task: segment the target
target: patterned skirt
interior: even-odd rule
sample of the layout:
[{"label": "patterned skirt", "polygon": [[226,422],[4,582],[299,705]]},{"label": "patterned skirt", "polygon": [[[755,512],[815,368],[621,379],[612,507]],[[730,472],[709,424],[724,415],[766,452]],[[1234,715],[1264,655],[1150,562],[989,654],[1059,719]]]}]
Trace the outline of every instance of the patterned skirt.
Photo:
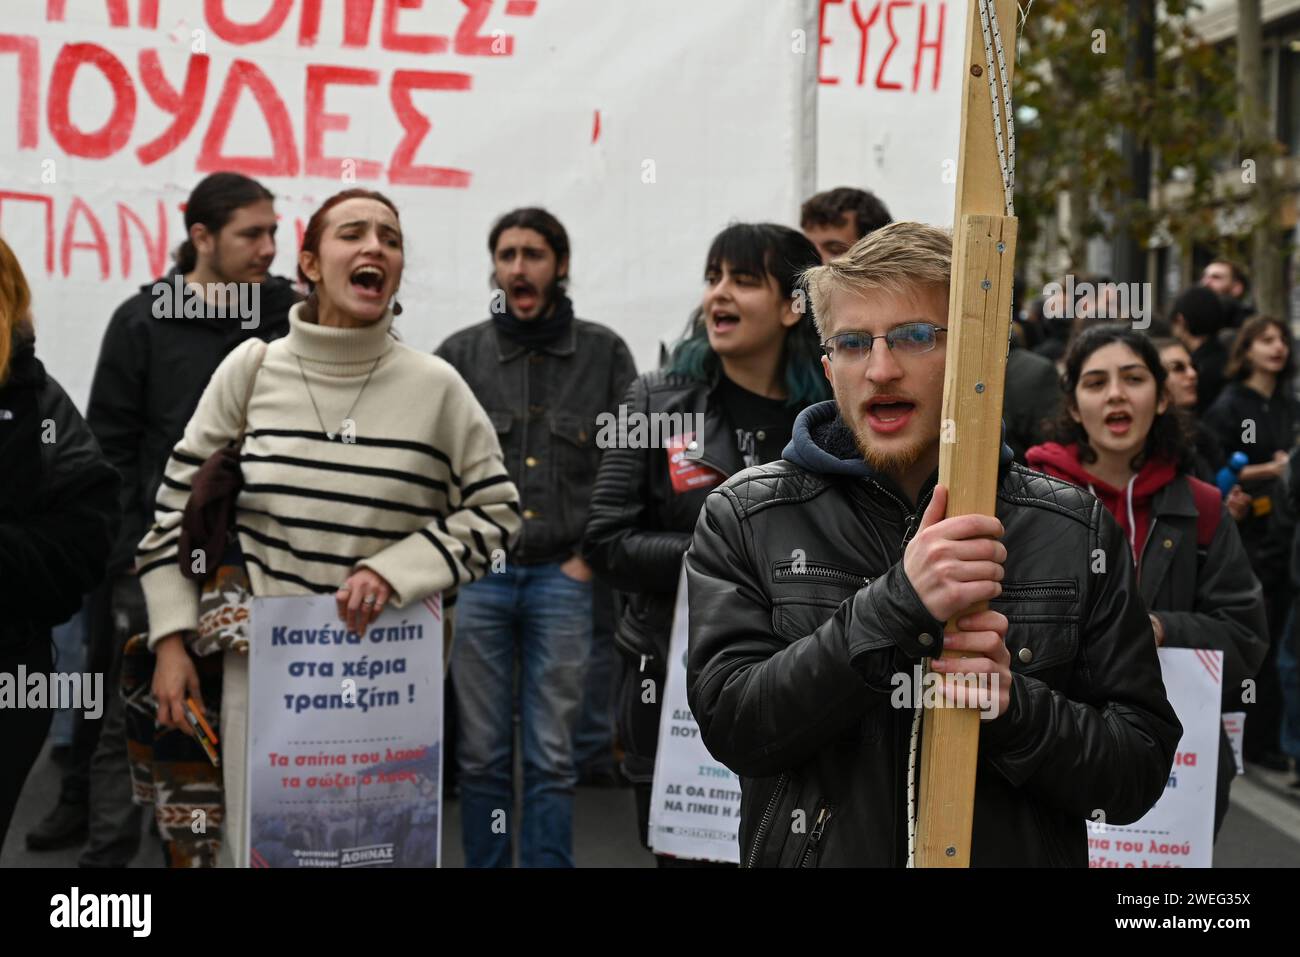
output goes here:
[{"label": "patterned skirt", "polygon": [[[221,845],[225,807],[221,768],[212,764],[200,743],[188,734],[157,724],[157,703],[151,692],[156,656],[148,649],[146,634],[134,635],[125,646],[122,668],[122,691],[126,704],[128,751],[135,803],[152,808],[172,867],[215,867]],[[205,717],[218,738],[217,752],[220,756],[223,653],[247,654],[252,591],[242,561],[223,563],[201,588],[197,634],[187,637],[186,648],[197,671]]]}]

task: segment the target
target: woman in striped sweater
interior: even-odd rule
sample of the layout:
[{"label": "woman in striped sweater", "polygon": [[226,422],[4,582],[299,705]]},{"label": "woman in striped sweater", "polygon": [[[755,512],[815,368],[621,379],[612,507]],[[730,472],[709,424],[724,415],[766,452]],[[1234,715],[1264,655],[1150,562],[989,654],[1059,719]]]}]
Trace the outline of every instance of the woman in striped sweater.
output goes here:
[{"label": "woman in striped sweater", "polygon": [[[183,575],[177,552],[182,515],[197,468],[215,451],[242,438],[241,465],[244,482],[236,503],[235,524],[251,590],[256,597],[335,593],[340,620],[362,633],[389,602],[401,608],[439,591],[446,594],[486,573],[497,550],[508,551],[521,526],[517,493],[504,468],[495,430],[462,377],[445,361],[402,345],[391,336],[392,302],[403,270],[402,233],[396,208],[385,196],[365,190],[347,190],[327,200],[308,222],[299,256],[299,275],[312,294],[290,312],[290,334],[268,345],[253,339],[234,351],[217,369],[167,466],[157,500],[156,523],[139,545],[137,565],[149,612],[149,644],[158,656],[153,685],[160,724],[188,730],[181,704],[188,693],[198,699],[198,677],[183,642],[199,623],[199,585]],[[242,863],[245,818],[243,803],[247,657],[227,650],[223,664],[221,715],[226,829],[221,861]]]}]

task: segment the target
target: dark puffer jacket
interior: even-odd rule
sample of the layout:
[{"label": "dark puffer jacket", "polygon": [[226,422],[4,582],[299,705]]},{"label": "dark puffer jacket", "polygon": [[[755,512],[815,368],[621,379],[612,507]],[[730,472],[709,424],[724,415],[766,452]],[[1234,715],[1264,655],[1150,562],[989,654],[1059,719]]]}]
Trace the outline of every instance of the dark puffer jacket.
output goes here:
[{"label": "dark puffer jacket", "polygon": [[51,628],[71,618],[79,610],[83,595],[101,580],[119,524],[118,475],[105,460],[91,432],[66,393],[47,373],[35,354],[31,336],[15,337],[8,378],[0,387],[0,609],[0,658],[7,653],[19,654],[36,642],[49,641]]},{"label": "dark puffer jacket", "polygon": [[[741,862],[749,866],[903,866],[907,861],[908,756],[913,710],[891,707],[895,674],[912,675],[915,664],[941,650],[944,624],[932,618],[909,583],[900,560],[937,481],[932,475],[914,509],[891,481],[866,467],[832,401],[804,410],[784,461],[746,470],[725,483],[708,499],[686,559],[690,600],[689,700],[707,748],[742,778]],[[1152,630],[1120,529],[1093,495],[1013,463],[1004,446],[996,508],[1008,553],[1002,594],[991,606],[1008,616],[1012,679],[1009,711],[981,726],[971,865],[1087,866],[1086,820],[1100,813],[1113,824],[1139,819],[1163,793],[1182,729],[1165,695]],[[800,834],[790,825],[799,819],[810,823]]]}]

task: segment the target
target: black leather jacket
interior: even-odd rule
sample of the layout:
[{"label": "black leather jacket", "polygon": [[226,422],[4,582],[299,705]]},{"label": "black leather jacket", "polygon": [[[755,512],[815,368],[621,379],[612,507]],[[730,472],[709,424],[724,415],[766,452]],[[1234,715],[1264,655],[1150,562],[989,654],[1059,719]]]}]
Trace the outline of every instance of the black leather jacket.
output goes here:
[{"label": "black leather jacket", "polygon": [[617,729],[624,754],[623,771],[636,783],[650,782],[657,748],[661,709],[659,696],[648,698],[642,694],[641,680],[649,679],[663,687],[677,589],[683,558],[691,543],[691,534],[708,495],[718,483],[745,467],[719,396],[720,374],[708,383],[656,370],[635,378],[621,402],[631,414],[679,416],[678,421],[703,422],[703,437],[694,463],[716,475],[716,479],[677,492],[672,485],[667,448],[629,448],[624,441],[604,452],[591,498],[591,507],[581,553],[599,577],[621,592],[625,599],[613,636],[623,657],[625,676],[617,702]]},{"label": "black leather jacket", "polygon": [[[591,498],[591,508],[582,545],[582,555],[601,578],[627,597],[614,637],[624,655],[641,662],[642,668],[658,679],[664,675],[677,586],[683,560],[704,501],[717,483],[679,492],[672,489],[665,448],[629,448],[623,443],[604,452]],[[702,450],[697,462],[726,479],[744,467],[716,393],[717,381],[706,383],[654,370],[633,380],[621,402],[633,414],[703,415],[704,431]]]},{"label": "black leather jacket", "polygon": [[[745,470],[709,496],[686,559],[690,600],[689,700],[709,752],[742,777],[741,862],[749,866],[903,866],[907,858],[907,778],[912,709],[891,707],[892,675],[906,673],[941,646],[943,625],[928,614],[903,571],[901,556],[934,487],[932,476],[914,510],[893,484],[864,465],[832,401],[811,407],[801,415],[783,461]],[[1008,553],[1003,592],[991,605],[1008,616],[1013,683],[1008,712],[981,726],[971,865],[1087,866],[1086,820],[1100,813],[1111,823],[1129,823],[1141,817],[1163,793],[1182,730],[1164,692],[1151,625],[1137,588],[1126,543],[1112,516],[1088,492],[1015,464],[1004,446],[996,508]],[[800,834],[790,824],[807,821]]]}]

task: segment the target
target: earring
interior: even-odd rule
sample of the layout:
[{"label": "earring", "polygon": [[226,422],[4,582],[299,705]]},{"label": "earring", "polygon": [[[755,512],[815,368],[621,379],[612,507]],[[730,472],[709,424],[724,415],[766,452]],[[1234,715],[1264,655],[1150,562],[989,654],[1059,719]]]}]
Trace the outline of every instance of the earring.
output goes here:
[{"label": "earring", "polygon": [[403,308],[400,303],[396,299],[393,301],[392,310],[394,316],[399,316],[403,313]]}]

